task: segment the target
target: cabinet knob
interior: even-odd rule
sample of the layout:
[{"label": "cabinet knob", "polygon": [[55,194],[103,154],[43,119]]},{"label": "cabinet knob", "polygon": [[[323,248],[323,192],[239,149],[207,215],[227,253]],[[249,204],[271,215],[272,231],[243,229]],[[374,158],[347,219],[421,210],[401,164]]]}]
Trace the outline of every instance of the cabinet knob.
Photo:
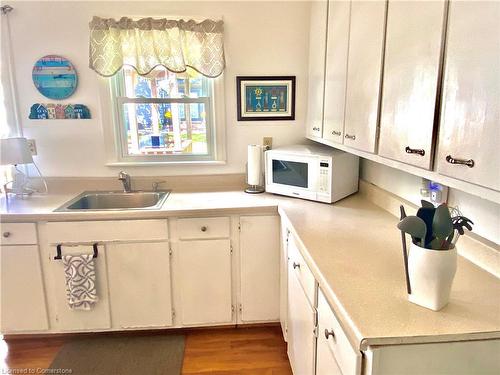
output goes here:
[{"label": "cabinet knob", "polygon": [[339,136],[341,136],[341,132],[339,131],[337,131],[333,130],[332,133],[332,135]]},{"label": "cabinet knob", "polygon": [[11,233],[12,232],[7,231],[5,232],[3,232],[3,237],[6,238],[10,237]]},{"label": "cabinet knob", "polygon": [[335,335],[333,329],[329,331],[327,330],[329,329],[325,329],[324,334],[326,339],[327,339],[331,336],[333,338],[335,338]]},{"label": "cabinet knob", "polygon": [[424,156],[425,154],[425,150],[421,149],[413,149],[408,146],[406,146],[405,151],[406,153],[411,154],[417,154],[421,156]]},{"label": "cabinet knob", "polygon": [[354,135],[345,134],[345,138],[347,139],[354,140],[356,139],[356,136]]},{"label": "cabinet knob", "polygon": [[447,155],[446,157],[446,161],[451,164],[461,165],[465,165],[469,167],[469,168],[473,168],[475,164],[474,160],[472,159],[464,160],[460,159],[456,159],[451,156],[452,155]]},{"label": "cabinet knob", "polygon": [[293,269],[299,268],[300,270],[300,264],[293,262]]},{"label": "cabinet knob", "polygon": [[201,229],[202,232],[206,232],[208,228],[206,227],[208,226],[202,226]]}]

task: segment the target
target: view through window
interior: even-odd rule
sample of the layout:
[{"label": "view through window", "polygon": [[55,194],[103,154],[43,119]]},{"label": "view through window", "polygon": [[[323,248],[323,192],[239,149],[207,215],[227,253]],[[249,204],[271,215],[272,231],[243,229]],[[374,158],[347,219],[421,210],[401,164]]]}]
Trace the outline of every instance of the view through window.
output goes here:
[{"label": "view through window", "polygon": [[116,87],[118,107],[120,111],[120,132],[123,157],[143,156],[165,156],[165,160],[172,159],[179,155],[191,156],[196,160],[196,156],[210,156],[213,148],[213,137],[211,105],[212,81],[193,70],[189,70],[183,73],[173,73],[162,67],[155,68],[148,76],[140,76],[132,67],[124,67],[121,73],[117,75]]}]

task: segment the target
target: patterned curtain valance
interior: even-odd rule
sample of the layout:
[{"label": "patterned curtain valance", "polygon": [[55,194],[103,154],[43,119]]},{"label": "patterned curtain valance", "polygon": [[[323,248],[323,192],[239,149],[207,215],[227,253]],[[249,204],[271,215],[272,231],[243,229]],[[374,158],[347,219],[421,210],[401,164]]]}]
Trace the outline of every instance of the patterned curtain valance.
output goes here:
[{"label": "patterned curtain valance", "polygon": [[187,67],[191,67],[207,77],[216,77],[223,73],[225,65],[223,45],[223,21],[205,20],[201,22],[180,20],[157,19],[147,18],[136,20],[125,17],[118,20],[94,17],[89,25],[90,31],[89,67],[101,75],[108,77],[114,75],[126,64],[136,69],[139,74],[146,75],[159,65],[163,66],[169,70],[177,73],[186,71]]}]

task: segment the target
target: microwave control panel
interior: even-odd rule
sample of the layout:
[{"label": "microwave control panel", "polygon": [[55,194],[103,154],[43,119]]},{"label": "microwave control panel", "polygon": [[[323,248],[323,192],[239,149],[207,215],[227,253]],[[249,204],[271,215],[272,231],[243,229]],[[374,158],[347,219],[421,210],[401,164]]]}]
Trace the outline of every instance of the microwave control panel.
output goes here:
[{"label": "microwave control panel", "polygon": [[329,190],[329,184],[330,178],[329,174],[331,162],[331,160],[321,160],[320,158],[319,177],[319,184],[318,188],[320,193],[327,193]]}]

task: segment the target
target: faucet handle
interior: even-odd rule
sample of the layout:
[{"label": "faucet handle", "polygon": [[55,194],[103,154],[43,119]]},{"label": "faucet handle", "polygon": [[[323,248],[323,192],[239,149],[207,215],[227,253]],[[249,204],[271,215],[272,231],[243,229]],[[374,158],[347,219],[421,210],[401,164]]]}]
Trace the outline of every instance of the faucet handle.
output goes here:
[{"label": "faucet handle", "polygon": [[166,182],[167,181],[161,180],[163,181],[154,181],[152,184],[152,189],[155,193],[158,189],[159,185]]}]

